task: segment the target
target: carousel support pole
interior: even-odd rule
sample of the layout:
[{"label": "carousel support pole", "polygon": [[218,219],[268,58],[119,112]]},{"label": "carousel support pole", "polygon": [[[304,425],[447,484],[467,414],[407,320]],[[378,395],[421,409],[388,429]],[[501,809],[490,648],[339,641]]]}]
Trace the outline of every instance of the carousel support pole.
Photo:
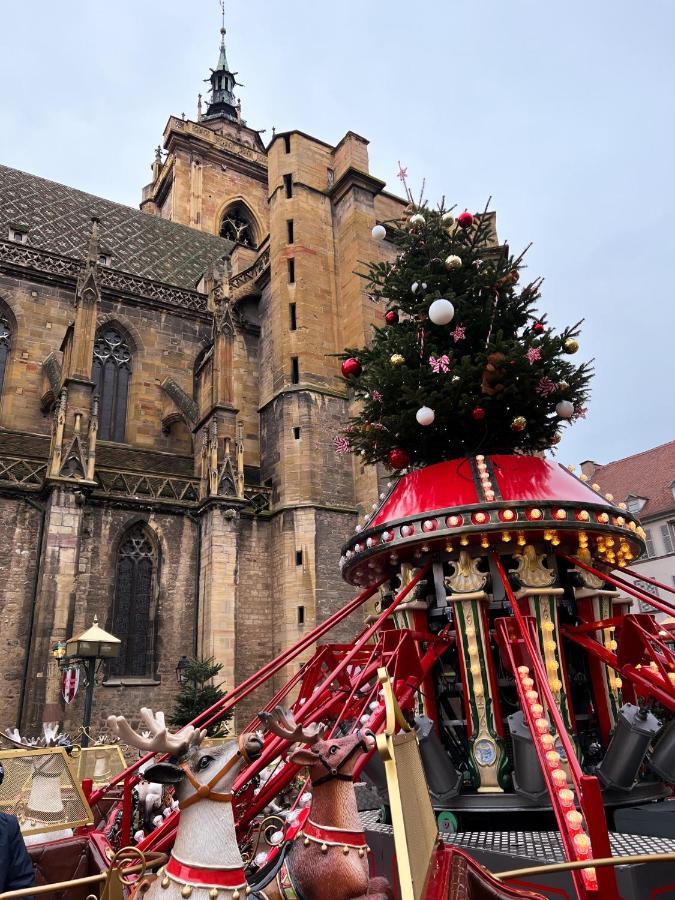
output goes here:
[{"label": "carousel support pole", "polygon": [[465,700],[465,708],[470,746],[470,761],[478,792],[491,793],[504,791],[502,783],[507,761],[502,738],[501,716],[492,657],[489,644],[489,630],[486,608],[489,597],[485,590],[488,574],[479,570],[480,558],[473,558],[464,549],[456,562],[449,562],[455,571],[444,580],[450,592],[447,597],[453,608]]},{"label": "carousel support pole", "polygon": [[539,647],[546,668],[548,683],[562,716],[567,732],[573,734],[575,731],[574,718],[569,697],[569,689],[565,661],[561,651],[557,603],[558,598],[564,594],[563,587],[556,586],[557,578],[556,571],[544,565],[545,554],[538,554],[532,545],[526,544],[522,549],[522,553],[513,555],[517,565],[513,571],[522,586],[515,594],[521,609],[525,614],[532,616],[535,622]]},{"label": "carousel support pole", "polygon": [[[424,597],[426,592],[433,590],[433,579],[418,581],[417,587],[408,600],[401,604],[392,616],[396,630],[407,629],[414,632],[423,633],[428,631],[428,604]],[[419,715],[423,715],[434,721],[436,729],[438,728],[435,698],[435,688],[433,678],[429,675],[421,686],[417,699],[415,713]],[[416,575],[416,569],[407,564],[401,565],[400,584],[401,588],[405,587]],[[418,653],[421,657],[421,645],[418,641]],[[432,569],[438,564],[433,564]]]}]

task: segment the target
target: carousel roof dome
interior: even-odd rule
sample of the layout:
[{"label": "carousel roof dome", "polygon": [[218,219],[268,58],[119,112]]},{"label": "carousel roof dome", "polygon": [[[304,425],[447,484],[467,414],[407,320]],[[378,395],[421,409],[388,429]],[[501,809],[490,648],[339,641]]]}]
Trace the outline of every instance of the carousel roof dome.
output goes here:
[{"label": "carousel roof dome", "polygon": [[611,495],[603,496],[598,485],[590,485],[559,464],[539,457],[522,455],[478,455],[441,462],[403,475],[390,489],[355,535],[344,547],[340,565],[346,580],[354,584],[366,584],[385,574],[389,567],[405,561],[418,561],[433,551],[441,550],[450,555],[473,546],[480,554],[491,548],[503,553],[512,553],[518,544],[546,542],[568,553],[575,553],[592,541],[595,554],[610,563],[626,562],[641,554],[644,548],[639,522],[621,505],[616,505]]}]

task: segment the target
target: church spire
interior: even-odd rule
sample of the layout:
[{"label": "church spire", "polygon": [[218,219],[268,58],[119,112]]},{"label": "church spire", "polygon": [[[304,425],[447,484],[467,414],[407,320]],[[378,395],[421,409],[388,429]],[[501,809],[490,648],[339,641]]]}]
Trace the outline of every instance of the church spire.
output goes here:
[{"label": "church spire", "polygon": [[225,40],[226,29],[224,23],[224,0],[221,0],[221,8],[223,16],[223,22],[220,30],[221,38],[220,50],[216,69],[212,69],[210,77],[204,80],[211,82],[211,96],[204,119],[223,117],[236,121],[240,121],[240,105],[235,98],[233,91],[236,84],[235,74],[230,70],[226,55]]}]

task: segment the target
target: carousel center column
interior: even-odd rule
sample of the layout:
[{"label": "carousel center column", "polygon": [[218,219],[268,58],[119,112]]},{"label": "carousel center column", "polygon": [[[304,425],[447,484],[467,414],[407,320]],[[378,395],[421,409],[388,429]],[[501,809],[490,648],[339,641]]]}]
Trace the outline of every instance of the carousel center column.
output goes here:
[{"label": "carousel center column", "polygon": [[455,571],[444,579],[448,591],[447,598],[453,608],[457,644],[464,688],[465,709],[470,750],[469,762],[477,792],[503,792],[508,760],[504,749],[501,717],[493,659],[490,648],[487,608],[489,597],[485,590],[488,574],[480,571],[481,558],[472,558],[467,551],[462,550],[457,561],[447,563]]}]

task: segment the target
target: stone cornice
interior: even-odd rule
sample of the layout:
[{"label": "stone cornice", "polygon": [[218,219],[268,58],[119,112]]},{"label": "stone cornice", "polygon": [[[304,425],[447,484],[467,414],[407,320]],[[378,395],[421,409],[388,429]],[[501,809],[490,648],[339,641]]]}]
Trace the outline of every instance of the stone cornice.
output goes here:
[{"label": "stone cornice", "polygon": [[300,393],[311,393],[343,400],[349,400],[348,395],[335,390],[301,383],[297,385],[289,385],[282,388],[277,391],[267,400],[258,407],[258,411],[261,412],[268,406],[280,397],[287,394]]},{"label": "stone cornice", "polygon": [[359,187],[374,195],[378,195],[384,188],[387,183],[374,177],[368,173],[350,166],[337,180],[332,186],[328,192],[335,203],[339,202],[351,188]]},{"label": "stone cornice", "polygon": [[170,149],[169,145],[173,134],[191,137],[216,150],[227,153],[236,158],[241,158],[262,168],[266,173],[267,167],[267,154],[257,150],[228,137],[217,134],[210,129],[193,121],[180,119],[174,116],[170,117],[164,132],[164,145],[166,149]]},{"label": "stone cornice", "polygon": [[[207,299],[205,294],[155,281],[99,265],[97,272],[99,283],[104,295],[116,297],[122,295],[175,311],[207,314]],[[62,286],[74,290],[84,266],[82,261],[26,245],[0,239],[0,270],[12,275],[19,273],[24,277],[27,270],[39,276],[37,280],[57,281]]]}]

